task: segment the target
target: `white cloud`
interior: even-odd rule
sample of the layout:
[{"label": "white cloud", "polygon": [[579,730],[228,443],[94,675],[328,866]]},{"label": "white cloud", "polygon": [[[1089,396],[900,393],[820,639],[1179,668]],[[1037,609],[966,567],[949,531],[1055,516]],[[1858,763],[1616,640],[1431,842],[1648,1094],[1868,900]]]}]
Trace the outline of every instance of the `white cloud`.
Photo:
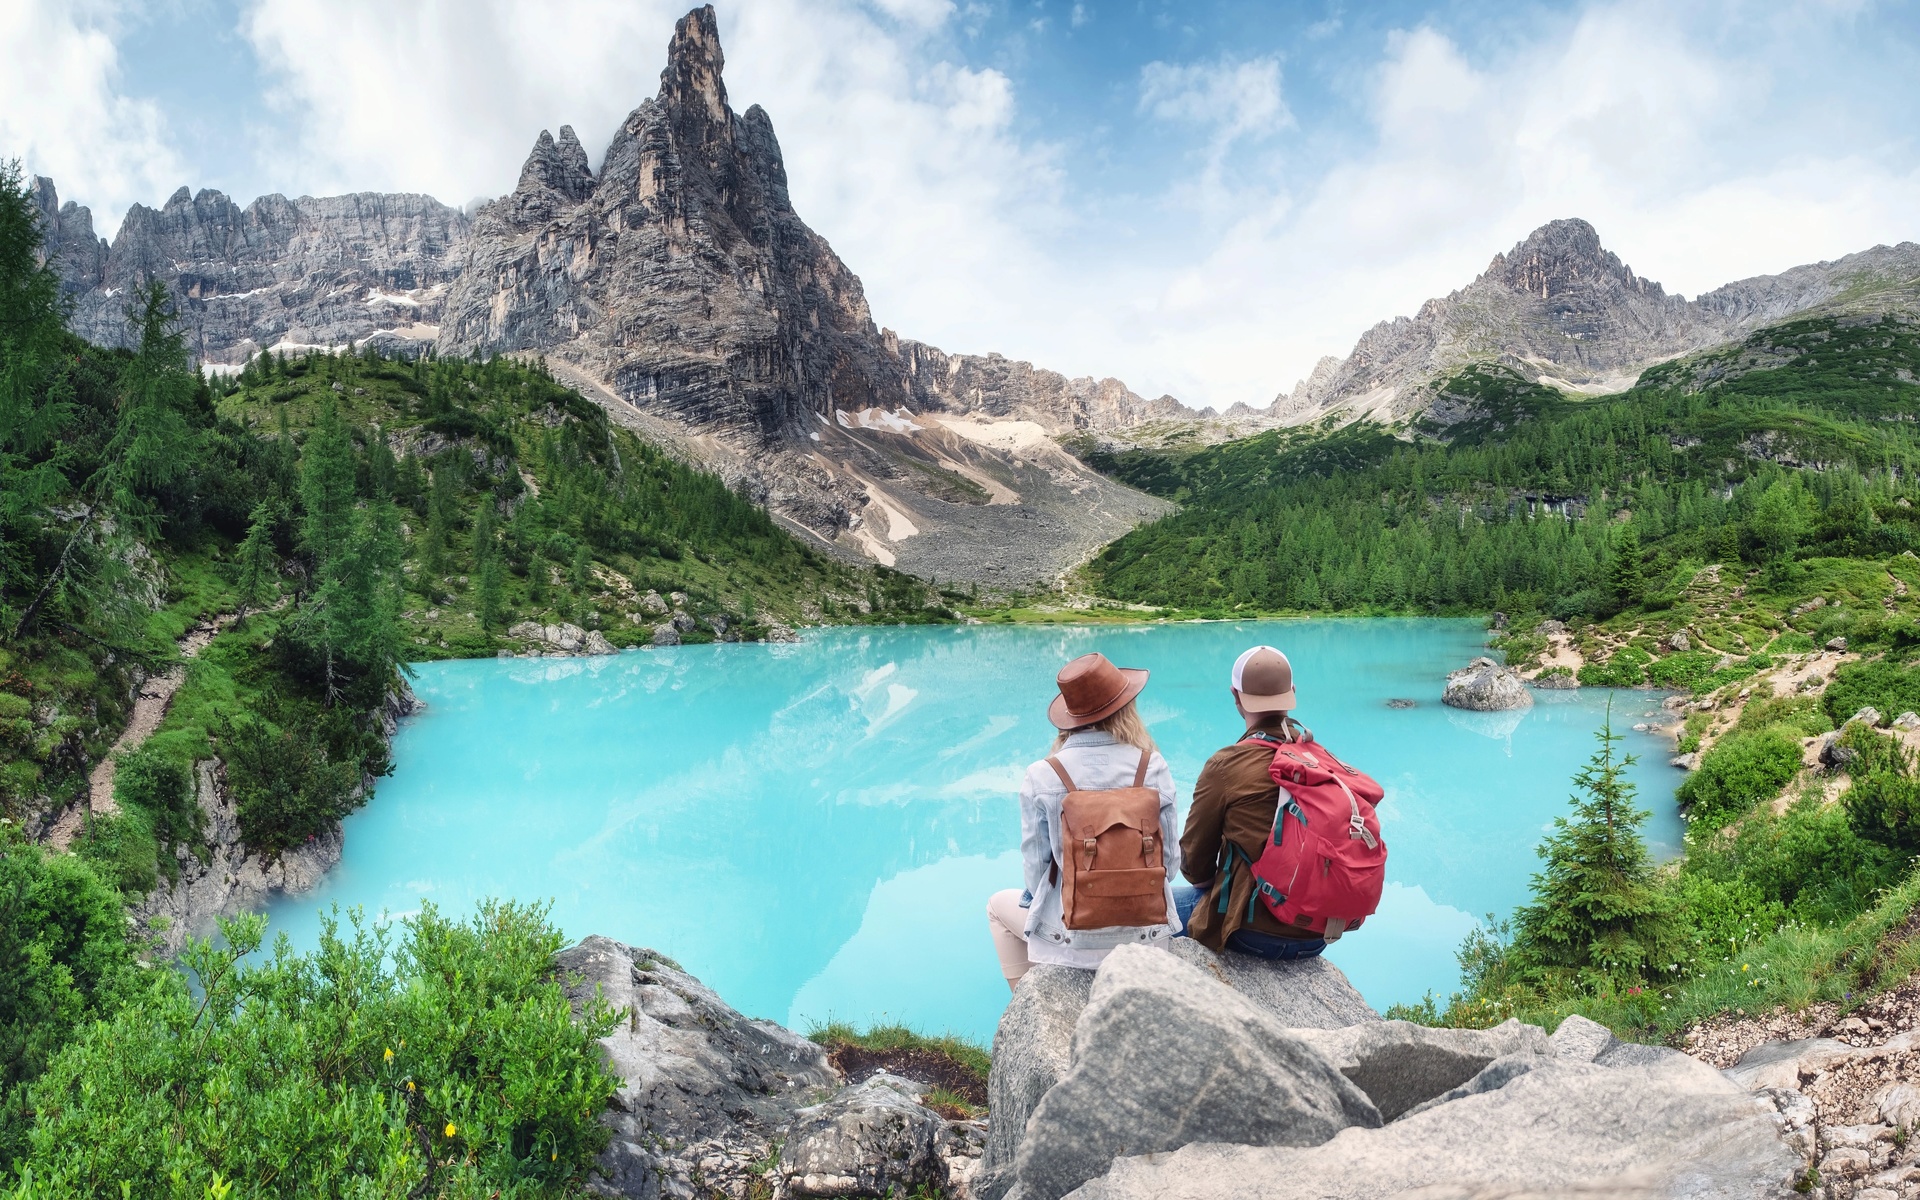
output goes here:
[{"label": "white cloud", "polygon": [[1869,113],[1822,95],[1822,120],[1805,132],[1780,120],[1805,98],[1777,92],[1772,64],[1789,59],[1840,15],[1805,8],[1745,44],[1730,44],[1669,7],[1630,1],[1592,6],[1553,35],[1474,64],[1448,36],[1425,26],[1392,35],[1367,91],[1372,143],[1344,156],[1306,184],[1238,190],[1235,218],[1210,235],[1197,260],[1164,276],[1132,271],[1134,307],[1105,321],[1114,371],[1133,384],[1213,403],[1263,402],[1306,373],[1320,354],[1344,354],[1364,328],[1467,283],[1498,252],[1553,217],[1584,216],[1634,269],[1688,295],[1740,278],[1920,235],[1920,175],[1911,146],[1877,128]]},{"label": "white cloud", "polygon": [[1210,63],[1178,64],[1156,61],[1142,67],[1139,108],[1160,118],[1192,122],[1211,127],[1218,143],[1223,145],[1248,135],[1277,131],[1294,123],[1281,94],[1280,66],[1276,57],[1267,56],[1245,61],[1223,59]]},{"label": "white cloud", "polygon": [[184,171],[168,141],[166,125],[154,104],[121,94],[119,60],[115,45],[119,14],[112,4],[61,3],[57,0],[10,0],[0,8],[0,102],[0,157],[20,157],[28,174],[52,177],[64,200],[76,199],[93,207],[96,231],[111,237],[128,203],[164,196],[186,180]]}]

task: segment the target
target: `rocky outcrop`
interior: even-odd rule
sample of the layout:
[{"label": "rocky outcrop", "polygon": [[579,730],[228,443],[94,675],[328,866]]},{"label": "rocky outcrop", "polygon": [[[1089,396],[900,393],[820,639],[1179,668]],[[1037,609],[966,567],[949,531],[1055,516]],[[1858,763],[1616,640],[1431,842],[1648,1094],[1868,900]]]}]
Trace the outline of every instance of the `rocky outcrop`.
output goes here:
[{"label": "rocky outcrop", "polygon": [[[1014,1186],[1017,1159],[1030,1119],[1043,1100],[1069,1072],[1076,1028],[1092,997],[1094,972],[1042,965],[1031,968],[1016,991],[996,1030],[988,1100],[991,1119],[973,1194],[983,1200],[999,1200]],[[1287,1029],[1334,1028],[1380,1019],[1333,964],[1321,958],[1274,964],[1237,954],[1217,954],[1188,939],[1175,939],[1162,954],[1247,1002]]]},{"label": "rocky outcrop", "polygon": [[61,205],[52,181],[37,178],[35,192],[52,261],[74,306],[72,328],[93,342],[113,346],[130,344],[135,336],[125,313],[131,294],[149,278],[165,282],[176,302],[189,350],[204,362],[238,364],[259,349],[329,347],[376,341],[398,350],[429,345],[436,336],[447,287],[460,272],[466,251],[467,217],[426,195],[363,193],[324,198],[265,196],[242,208],[219,191],[179,189],[158,209],[137,204],[129,209],[111,246],[93,235],[91,213],[72,202]]},{"label": "rocky outcrop", "polygon": [[520,621],[506,630],[509,637],[521,640],[528,648],[527,653],[539,656],[555,657],[607,655],[617,653],[617,648],[598,630],[587,630],[569,623],[542,624],[531,621]]},{"label": "rocky outcrop", "polygon": [[172,880],[163,878],[155,890],[128,907],[134,925],[150,932],[164,955],[178,954],[189,938],[211,934],[216,919],[257,910],[277,896],[302,893],[316,887],[342,858],[343,834],[337,825],[329,832],[271,857],[249,849],[242,839],[236,810],[224,784],[224,771],[218,760],[208,759],[194,764],[194,795],[204,817],[203,834],[208,855],[203,859],[183,844],[174,845],[175,871]]},{"label": "rocky outcrop", "polygon": [[[1487,1031],[1435,1029],[1377,1018],[1357,1000],[1330,1006],[1365,1015],[1341,1024],[1288,1028],[1227,978],[1266,975],[1268,995],[1285,996],[1295,984],[1324,993],[1311,1009],[1326,1012],[1331,980],[1228,953],[1211,972],[1205,950],[1166,951],[1129,947],[1114,952],[1096,974],[1038,967],[1017,990],[996,1037],[988,1149],[973,1194],[991,1200],[1064,1194],[1082,1200],[1178,1197],[1200,1200],[1276,1197],[1505,1196],[1788,1197],[1806,1170],[1780,1110],[1685,1054],[1621,1042],[1598,1025],[1571,1017],[1554,1036],[1514,1021]],[[1006,1143],[1014,1143],[1013,1172],[1003,1167]]]},{"label": "rocky outcrop", "polygon": [[1666,294],[1659,284],[1640,277],[1604,246],[1589,222],[1572,219],[1549,222],[1500,255],[1468,287],[1425,303],[1416,315],[1381,322],[1363,334],[1346,359],[1323,358],[1308,377],[1275,399],[1268,413],[1290,424],[1370,418],[1393,423],[1421,413],[1444,425],[1450,411],[1433,386],[1474,362],[1500,362],[1526,377],[1573,391],[1601,393],[1625,390],[1649,365],[1726,342],[1754,329],[1866,289],[1904,289],[1920,270],[1920,245],[1881,246],[1838,260],[1732,283],[1690,301]]},{"label": "rocky outcrop", "polygon": [[1474,658],[1468,667],[1449,673],[1442,699],[1443,704],[1480,713],[1529,708],[1534,701],[1521,677],[1515,672],[1486,657]]},{"label": "rocky outcrop", "polygon": [[648,1200],[765,1194],[775,1181],[791,1196],[876,1196],[905,1193],[915,1186],[946,1189],[972,1175],[980,1138],[971,1122],[946,1120],[920,1104],[925,1086],[884,1073],[847,1087],[821,1047],[773,1023],[745,1018],[693,977],[660,954],[594,935],[556,956],[576,1011],[599,998],[623,1018],[601,1044],[609,1066],[623,1081],[605,1120],[614,1135],[589,1189],[595,1194]]},{"label": "rocky outcrop", "polygon": [[1332,1062],[1256,1003],[1158,948],[1123,946],[1111,954],[1095,978],[1087,1005],[1075,1023],[1066,1074],[1046,1093],[1025,1123],[1014,1169],[1023,1200],[1055,1200],[1101,1174],[1122,1154],[1170,1151],[1197,1141],[1254,1145],[1317,1145],[1346,1128],[1379,1126],[1379,1109]]}]

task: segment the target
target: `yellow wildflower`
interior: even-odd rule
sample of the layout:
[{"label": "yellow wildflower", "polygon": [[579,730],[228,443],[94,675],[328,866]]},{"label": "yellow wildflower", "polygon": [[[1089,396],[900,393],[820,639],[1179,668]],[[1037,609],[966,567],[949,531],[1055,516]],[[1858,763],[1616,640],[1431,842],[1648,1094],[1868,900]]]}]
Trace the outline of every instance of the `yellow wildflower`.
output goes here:
[{"label": "yellow wildflower", "polygon": [[394,1057],[394,1050],[390,1047],[385,1049],[384,1054],[384,1061],[391,1063]]},{"label": "yellow wildflower", "polygon": [[412,1080],[408,1080],[406,1085],[409,1092],[416,1091],[415,1084]]},{"label": "yellow wildflower", "polygon": [[452,1139],[457,1133],[457,1128],[454,1123],[450,1122],[445,1126],[445,1136]]}]

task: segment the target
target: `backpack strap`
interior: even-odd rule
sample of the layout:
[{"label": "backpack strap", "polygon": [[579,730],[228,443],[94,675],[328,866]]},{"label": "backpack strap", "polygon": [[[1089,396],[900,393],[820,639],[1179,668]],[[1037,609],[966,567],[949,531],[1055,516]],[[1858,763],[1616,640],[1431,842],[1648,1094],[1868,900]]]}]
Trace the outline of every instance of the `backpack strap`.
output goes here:
[{"label": "backpack strap", "polygon": [[1065,767],[1057,757],[1050,756],[1045,761],[1054,771],[1062,782],[1068,792],[1073,792],[1079,790]]},{"label": "backpack strap", "polygon": [[1132,787],[1137,788],[1143,787],[1149,766],[1150,755],[1148,751],[1142,750]]}]

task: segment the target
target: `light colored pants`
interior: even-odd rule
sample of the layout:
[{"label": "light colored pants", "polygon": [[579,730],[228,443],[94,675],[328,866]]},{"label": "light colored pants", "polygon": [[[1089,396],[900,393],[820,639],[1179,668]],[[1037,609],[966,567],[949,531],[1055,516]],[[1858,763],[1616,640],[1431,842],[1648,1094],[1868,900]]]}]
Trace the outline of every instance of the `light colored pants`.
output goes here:
[{"label": "light colored pants", "polygon": [[1028,913],[1020,904],[1022,889],[1009,889],[994,893],[989,899],[987,906],[990,933],[1006,979],[1010,985],[1017,984],[1031,966],[1024,929]]}]

